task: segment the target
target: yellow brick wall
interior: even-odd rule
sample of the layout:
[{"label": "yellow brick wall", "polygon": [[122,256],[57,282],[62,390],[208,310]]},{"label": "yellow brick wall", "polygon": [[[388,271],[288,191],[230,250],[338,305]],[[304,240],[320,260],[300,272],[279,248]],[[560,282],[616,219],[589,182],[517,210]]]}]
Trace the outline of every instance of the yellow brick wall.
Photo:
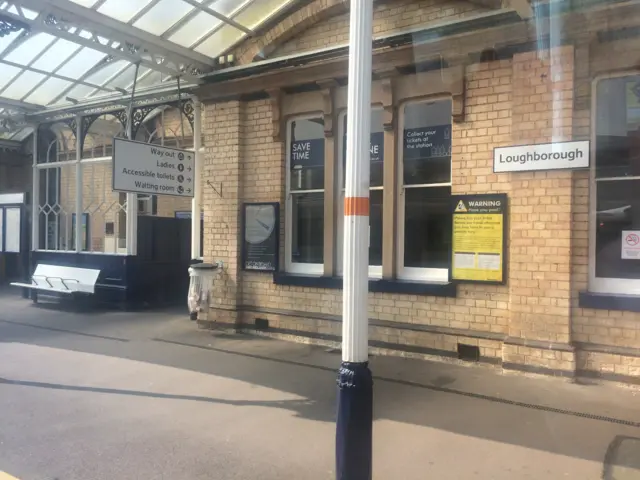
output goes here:
[{"label": "yellow brick wall", "polygon": [[[429,0],[416,2],[415,0],[395,0],[376,5],[374,9],[374,16],[373,31],[375,37],[388,35],[398,31],[421,25],[450,21],[488,10],[463,0]],[[318,23],[276,49],[270,57],[284,56],[349,43],[349,12]]]},{"label": "yellow brick wall", "polygon": [[[376,320],[457,329],[456,335],[372,326],[371,340],[454,352],[457,342],[479,345],[483,356],[497,358],[507,363],[565,371],[582,370],[640,376],[640,364],[630,356],[589,351],[572,352],[574,342],[620,347],[640,348],[640,313],[579,308],[578,293],[588,289],[589,171],[551,171],[547,172],[496,174],[492,172],[493,149],[500,146],[590,139],[592,79],[595,73],[607,71],[609,65],[593,64],[594,44],[587,43],[513,55],[513,59],[468,65],[465,70],[465,121],[453,125],[453,194],[506,192],[509,196],[508,279],[506,286],[459,284],[457,298],[375,293],[369,294],[369,318]],[[214,305],[229,313],[226,318],[238,322],[253,323],[254,318],[267,318],[272,326],[284,330],[340,336],[340,323],[325,319],[323,315],[340,316],[342,291],[274,285],[271,275],[243,272],[239,269],[239,217],[242,201],[280,201],[284,220],[285,145],[273,139],[269,101],[206,105],[207,179],[228,179],[233,187],[232,197],[221,199],[206,191],[205,255],[211,260],[222,259],[231,265],[230,273],[220,281]],[[416,25],[472,14],[478,9],[463,2],[412,2],[401,0],[376,5],[375,34],[381,35]],[[270,56],[286,55],[344,43],[348,40],[348,17],[345,13],[323,20],[278,48]],[[473,331],[505,336],[505,342],[474,337]],[[630,49],[615,47],[618,57]],[[620,69],[619,57],[610,61]],[[283,231],[281,257],[284,253],[284,227]]]}]

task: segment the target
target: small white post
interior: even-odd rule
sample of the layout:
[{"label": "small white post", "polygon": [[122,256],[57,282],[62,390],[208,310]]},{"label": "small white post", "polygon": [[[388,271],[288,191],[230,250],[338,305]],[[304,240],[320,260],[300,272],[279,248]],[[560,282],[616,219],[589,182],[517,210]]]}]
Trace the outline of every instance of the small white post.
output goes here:
[{"label": "small white post", "polygon": [[83,248],[82,222],[83,204],[83,175],[81,158],[82,160],[82,116],[77,114],[76,119],[76,185],[75,226],[75,249],[76,253],[82,252]]},{"label": "small white post", "polygon": [[31,202],[32,206],[31,215],[31,249],[34,251],[39,249],[39,208],[40,210],[39,192],[40,188],[38,162],[38,134],[39,126],[36,124],[34,128],[32,140],[33,144],[32,177],[32,185]]},{"label": "small white post", "polygon": [[194,115],[193,135],[194,157],[195,161],[194,164],[193,181],[194,197],[192,201],[192,217],[191,240],[191,259],[197,259],[201,257],[201,222],[202,200],[202,169],[201,136],[201,103],[197,97],[193,97]]}]

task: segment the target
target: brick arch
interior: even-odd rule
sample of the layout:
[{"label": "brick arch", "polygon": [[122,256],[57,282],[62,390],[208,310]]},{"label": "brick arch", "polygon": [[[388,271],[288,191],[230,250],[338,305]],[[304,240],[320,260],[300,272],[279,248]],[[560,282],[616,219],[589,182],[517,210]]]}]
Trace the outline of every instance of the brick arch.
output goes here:
[{"label": "brick arch", "polygon": [[349,0],[314,0],[314,1],[291,14],[279,23],[258,37],[250,39],[238,48],[235,52],[238,64],[247,64],[259,59],[267,58],[278,47],[318,22],[349,11]]}]

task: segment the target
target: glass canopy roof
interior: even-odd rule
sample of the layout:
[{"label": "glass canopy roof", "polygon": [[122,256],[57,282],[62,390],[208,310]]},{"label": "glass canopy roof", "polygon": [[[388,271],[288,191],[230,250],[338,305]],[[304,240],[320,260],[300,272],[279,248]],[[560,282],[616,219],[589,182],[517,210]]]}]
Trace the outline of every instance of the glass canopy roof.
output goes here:
[{"label": "glass canopy roof", "polygon": [[0,120],[16,113],[29,113],[115,96],[131,95],[138,65],[136,92],[173,84],[179,75],[185,85],[196,83],[199,74],[212,69],[214,61],[297,0],[20,0],[0,1],[0,109]]}]

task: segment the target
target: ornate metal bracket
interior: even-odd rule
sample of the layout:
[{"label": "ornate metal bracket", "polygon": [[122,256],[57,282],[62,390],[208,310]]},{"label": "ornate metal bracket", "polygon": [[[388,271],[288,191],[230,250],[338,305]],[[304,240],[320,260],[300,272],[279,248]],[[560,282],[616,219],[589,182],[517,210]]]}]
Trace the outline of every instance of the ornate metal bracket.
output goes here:
[{"label": "ornate metal bracket", "polygon": [[[83,149],[85,140],[91,126],[100,116],[99,114],[93,114],[95,115],[83,116],[81,122],[81,135],[80,142],[81,152]],[[76,138],[77,126],[76,117],[63,121],[71,130],[74,137]]]},{"label": "ornate metal bracket", "polygon": [[29,31],[30,29],[28,25],[26,24],[0,14],[0,37],[3,37],[11,33],[16,32],[22,30]]},{"label": "ornate metal bracket", "polygon": [[124,131],[126,131],[127,125],[127,118],[128,116],[126,111],[124,110],[117,110],[119,111],[110,112],[121,124]]},{"label": "ornate metal bracket", "polygon": [[189,99],[190,100],[184,100],[181,102],[180,109],[185,116],[188,120],[193,132],[194,124],[194,110],[193,101]]},{"label": "ornate metal bracket", "polygon": [[138,131],[145,119],[153,110],[157,108],[156,106],[145,106],[143,107],[139,107],[134,109],[132,115],[132,139],[136,138]]}]

